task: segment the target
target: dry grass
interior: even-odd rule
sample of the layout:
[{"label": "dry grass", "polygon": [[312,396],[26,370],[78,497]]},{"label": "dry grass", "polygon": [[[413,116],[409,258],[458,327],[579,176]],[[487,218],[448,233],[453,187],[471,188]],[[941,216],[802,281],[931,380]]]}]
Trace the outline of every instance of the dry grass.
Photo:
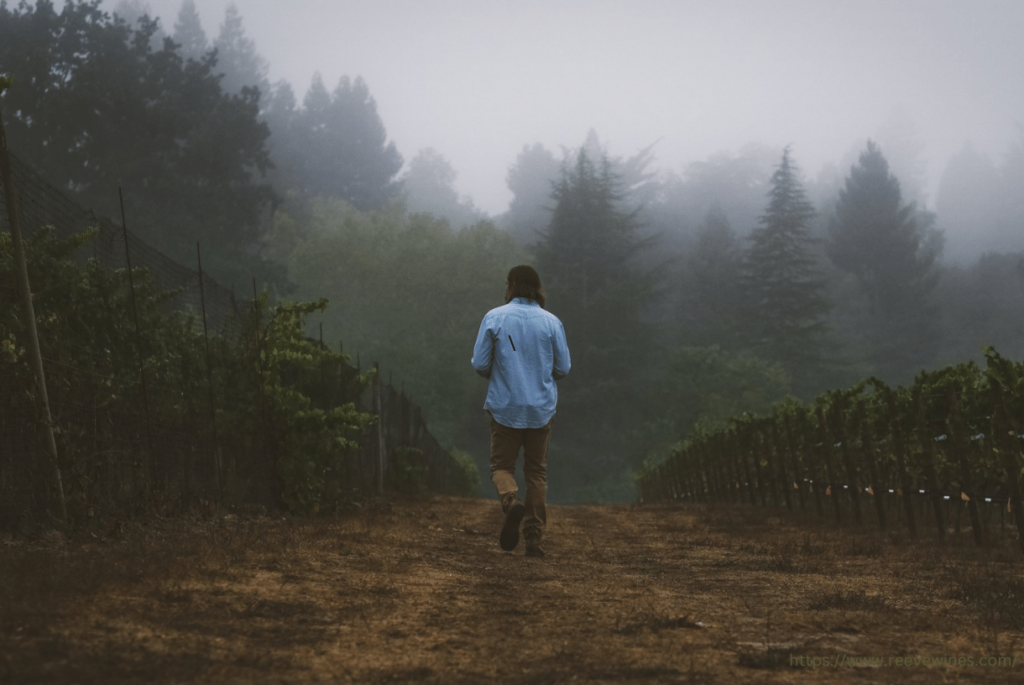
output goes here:
[{"label": "dry grass", "polygon": [[1021,681],[1020,667],[857,665],[814,670],[793,664],[793,657],[1012,657],[1024,644],[1024,558],[1012,537],[993,536],[979,549],[966,534],[947,542],[906,540],[906,536],[751,506],[549,507],[548,559],[538,560],[501,552],[496,541],[502,518],[495,502],[453,498],[382,501],[348,517],[317,519],[230,514],[199,518],[154,519],[74,535],[0,540],[0,682],[385,683],[532,683],[941,682],[1006,683]]}]

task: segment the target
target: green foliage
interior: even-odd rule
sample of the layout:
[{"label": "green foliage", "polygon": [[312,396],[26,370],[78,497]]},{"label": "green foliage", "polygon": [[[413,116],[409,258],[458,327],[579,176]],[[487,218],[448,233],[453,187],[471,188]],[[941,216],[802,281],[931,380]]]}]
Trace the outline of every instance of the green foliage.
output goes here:
[{"label": "green foliage", "polygon": [[456,489],[456,494],[468,497],[475,496],[480,483],[480,476],[479,469],[470,455],[459,449],[453,447],[449,454],[457,465],[459,469],[458,485]]},{"label": "green foliage", "polygon": [[866,353],[876,374],[891,382],[905,381],[912,370],[932,361],[937,341],[937,311],[930,296],[938,280],[936,260],[941,248],[941,237],[929,228],[934,217],[917,211],[913,204],[902,205],[899,181],[890,173],[888,163],[876,144],[870,141],[841,189],[829,229],[828,256],[835,265],[855,278],[866,301],[866,312],[857,326],[865,339]]},{"label": "green foliage", "polygon": [[210,271],[221,283],[242,285],[269,267],[243,250],[258,242],[260,218],[273,196],[270,187],[257,179],[271,164],[266,147],[269,129],[258,121],[260,95],[253,89],[232,97],[221,91],[215,54],[209,53],[199,61],[185,62],[170,42],[154,49],[152,41],[158,30],[157,22],[144,18],[134,27],[101,11],[98,0],[68,2],[59,13],[50,2],[0,6],[0,63],[29,87],[17,87],[4,94],[5,125],[12,151],[29,162],[47,180],[102,216],[120,217],[117,189],[122,187],[129,228],[182,263],[193,264],[195,241],[202,239]]},{"label": "green foliage", "polygon": [[724,427],[729,418],[745,413],[767,414],[776,402],[787,396],[790,390],[789,377],[780,366],[745,353],[730,353],[713,346],[705,348],[681,348],[668,359],[662,379],[651,390],[649,417],[640,427],[629,431],[629,442],[634,446],[630,454],[633,466],[648,462],[656,464],[664,461],[681,439]]},{"label": "green foliage", "polygon": [[693,161],[687,165],[682,175],[669,174],[663,184],[661,202],[650,208],[648,215],[663,230],[685,234],[686,228],[694,227],[711,211],[717,207],[724,213],[730,224],[744,237],[758,222],[758,218],[764,213],[764,201],[769,188],[769,181],[779,159],[779,151],[759,144],[748,144],[735,153],[722,152],[700,161]]},{"label": "green foliage", "polygon": [[911,387],[892,389],[876,378],[867,379],[847,389],[827,391],[809,406],[787,398],[762,417],[744,414],[731,420],[728,426],[701,426],[673,448],[667,461],[652,453],[635,474],[637,486],[646,498],[684,497],[701,499],[708,496],[738,459],[753,458],[755,486],[769,489],[777,497],[774,481],[784,472],[797,483],[806,477],[831,486],[836,497],[842,484],[894,490],[909,484],[921,484],[932,493],[962,493],[968,499],[1009,492],[1011,478],[1019,488],[1024,469],[1024,454],[1019,437],[1024,431],[1020,418],[1024,405],[1024,362],[1010,362],[988,347],[985,351],[988,368],[983,372],[973,361],[919,374]]},{"label": "green foliage", "polygon": [[198,61],[208,49],[208,40],[195,5],[194,0],[183,0],[174,27],[173,39],[180,47],[180,51],[184,59],[192,59]]},{"label": "green foliage", "polygon": [[937,256],[933,245],[928,244],[916,219],[913,205],[902,205],[899,181],[890,173],[888,163],[876,144],[869,141],[857,164],[852,168],[844,188],[840,190],[836,213],[830,227],[829,256],[836,265],[857,277],[875,307],[881,310],[893,304],[887,301],[905,290],[927,289],[933,281],[932,266]]},{"label": "green foliage", "polygon": [[740,348],[745,341],[746,318],[743,314],[743,293],[740,280],[742,260],[739,243],[724,213],[717,207],[709,211],[698,230],[695,243],[683,262],[683,267],[680,273],[680,296],[676,311],[678,337],[685,346],[705,346],[718,345],[731,350]]},{"label": "green foliage", "polygon": [[[607,155],[595,162],[581,149],[572,167],[566,167],[552,194],[554,209],[549,226],[535,247],[536,267],[548,296],[547,308],[564,323],[574,369],[586,369],[559,381],[559,429],[566,453],[559,460],[551,459],[551,478],[562,492],[597,492],[603,481],[618,483],[628,471],[626,430],[639,424],[647,407],[645,386],[657,377],[655,331],[642,316],[656,298],[660,272],[640,268],[633,259],[654,241],[637,237],[638,216],[619,207],[624,196],[619,179]],[[594,499],[592,495],[581,494],[576,500]]]},{"label": "green foliage", "polygon": [[825,283],[818,269],[811,247],[809,223],[816,212],[808,201],[786,148],[781,163],[772,176],[768,207],[760,220],[760,226],[751,233],[751,246],[744,261],[743,278],[747,298],[748,326],[753,349],[760,355],[782,363],[791,374],[803,374],[808,364],[820,360],[825,328],[824,317],[830,306],[824,295]]},{"label": "green foliage", "polygon": [[[345,361],[349,356],[322,348],[305,337],[302,327],[308,315],[325,310],[328,303],[326,298],[304,303],[287,302],[268,309],[266,290],[258,298],[242,337],[243,360],[258,376],[265,402],[266,434],[270,441],[282,483],[281,498],[292,512],[311,514],[331,510],[340,504],[350,488],[353,475],[347,468],[358,447],[358,438],[373,419],[370,414],[357,412],[353,402],[326,410],[312,407],[310,398],[286,379],[288,373],[296,368],[314,370],[324,363]],[[373,377],[372,370],[358,379],[361,388],[369,387]]]},{"label": "green foliage", "polygon": [[940,330],[937,337],[942,341],[936,352],[938,362],[948,364],[963,359],[974,359],[980,363],[983,359],[980,350],[987,345],[998,349],[1011,358],[1024,358],[1024,336],[1020,335],[1019,317],[1024,308],[1024,264],[1019,253],[989,253],[981,257],[969,267],[945,266],[942,277],[933,294],[933,302],[941,303]]},{"label": "green foliage", "polygon": [[485,219],[485,214],[475,208],[471,200],[467,198],[460,198],[454,186],[456,171],[445,157],[432,148],[424,148],[410,161],[408,170],[401,179],[402,185],[402,194],[409,212],[430,214],[439,219],[446,219],[452,228],[461,228],[474,225]]},{"label": "green foliage", "polygon": [[344,75],[333,92],[328,92],[320,76],[316,74],[300,108],[296,107],[295,98],[290,87],[276,90],[268,111],[268,121],[273,132],[274,183],[276,188],[293,198],[311,202],[318,197],[329,197],[345,201],[362,210],[379,210],[400,190],[396,178],[403,165],[402,157],[393,142],[388,142],[386,131],[368,87],[360,76],[353,80]]},{"label": "green foliage", "polygon": [[[124,462],[142,458],[138,437],[146,420],[139,382],[139,356],[151,391],[147,408],[154,424],[188,432],[199,412],[208,412],[203,374],[203,348],[200,328],[192,313],[167,311],[166,302],[174,293],[157,291],[146,269],[134,269],[135,301],[141,335],[136,333],[127,269],[112,271],[91,260],[81,266],[71,257],[79,247],[96,238],[96,230],[58,240],[49,226],[34,231],[25,241],[25,253],[33,295],[41,351],[47,367],[47,384],[64,481],[73,517],[78,517],[101,501],[110,502],[106,494],[118,479]],[[0,302],[0,339],[5,341],[0,363],[4,392],[0,415],[24,418],[24,403],[35,395],[35,380],[25,354],[26,326],[19,300],[5,297]],[[0,283],[14,283],[11,242],[6,234],[0,238]],[[17,423],[9,438],[14,443],[33,444],[34,422]],[[229,348],[219,340],[212,340],[211,356],[225,366]],[[134,450],[130,459],[118,456]]]},{"label": "green foliage", "polygon": [[[146,269],[133,269],[138,326],[136,330],[127,270],[109,271],[91,259],[82,267],[73,260],[74,251],[96,237],[96,231],[56,240],[51,228],[41,228],[26,240],[25,249],[34,296],[40,343],[48,367],[47,378],[68,497],[83,512],[111,486],[118,464],[103,457],[127,451],[134,460],[143,460],[136,435],[147,420],[143,410],[147,405],[151,424],[169,436],[193,436],[208,429],[210,391],[202,324],[194,312],[170,311],[167,303],[176,293],[158,291]],[[291,380],[297,371],[348,359],[305,340],[300,328],[306,317],[327,307],[326,299],[268,307],[265,291],[243,321],[238,341],[211,335],[209,349],[215,395],[223,400],[217,406],[218,438],[235,453],[263,453],[269,455],[270,474],[249,474],[276,483],[275,496],[294,512],[313,513],[337,507],[351,493],[352,474],[345,470],[361,434],[372,418],[350,404],[326,409],[312,407],[309,398]],[[34,394],[34,379],[24,352],[25,326],[20,309],[5,287],[0,306],[0,375],[5,381],[1,414],[17,416],[24,399]],[[156,463],[190,464],[194,441],[153,444],[161,456]],[[14,283],[10,237],[0,234],[0,283]],[[140,392],[139,356],[149,390],[147,403]],[[356,379],[361,388],[371,381],[372,372]],[[160,486],[159,469],[151,475]]]},{"label": "green foliage", "polygon": [[396,492],[414,496],[425,495],[428,491],[428,485],[429,469],[423,458],[423,450],[406,446],[402,446],[395,449],[389,471],[389,487]]},{"label": "green foliage", "polygon": [[[256,87],[262,93],[269,92],[268,67],[267,61],[256,52],[255,43],[245,35],[242,18],[234,3],[228,5],[225,11],[225,17],[213,46],[217,50],[218,64],[218,71],[223,74],[221,81],[222,90],[229,94],[241,93],[244,87]],[[198,45],[202,31],[196,15],[194,25],[190,22],[185,26],[193,31],[190,36],[191,49],[195,49]],[[181,12],[185,14],[184,4]]]},{"label": "green foliage", "polygon": [[519,245],[525,246],[534,242],[536,234],[545,229],[550,221],[552,205],[550,196],[554,183],[559,179],[560,173],[559,163],[551,152],[538,142],[531,146],[524,145],[515,162],[510,168],[506,177],[507,186],[513,195],[508,212],[503,219]]},{"label": "green foliage", "polygon": [[340,200],[317,200],[308,220],[297,220],[278,212],[269,245],[287,263],[301,297],[327,294],[333,305],[322,317],[325,337],[343,339],[346,351],[362,351],[361,363],[366,366],[377,360],[421,407],[432,433],[446,449],[477,434],[486,388],[468,366],[472,345],[483,313],[503,303],[504,276],[508,269],[524,260],[507,234],[484,222],[456,233],[446,222],[426,215],[408,215],[400,204],[390,204],[381,211],[363,212]]}]

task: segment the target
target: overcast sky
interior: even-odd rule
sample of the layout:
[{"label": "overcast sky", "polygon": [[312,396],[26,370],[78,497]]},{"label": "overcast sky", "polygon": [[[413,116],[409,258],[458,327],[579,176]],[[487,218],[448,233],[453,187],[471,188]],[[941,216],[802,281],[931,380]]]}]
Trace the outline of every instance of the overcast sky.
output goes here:
[{"label": "overcast sky", "polygon": [[[812,177],[826,162],[839,162],[857,142],[874,135],[896,110],[917,124],[925,149],[932,196],[947,159],[968,141],[998,160],[1024,120],[1024,0],[290,0],[235,0],[247,32],[270,65],[270,81],[289,80],[300,100],[317,70],[331,90],[343,74],[365,78],[390,137],[408,162],[421,148],[434,147],[458,170],[457,188],[490,214],[504,212],[511,197],[504,177],[523,145],[541,142],[557,153],[561,145],[578,146],[593,127],[612,155],[629,155],[654,141],[658,167],[680,172],[686,163],[754,141],[778,147],[792,143],[795,161]],[[228,0],[195,0],[208,38],[216,37]],[[167,32],[172,32],[181,0],[147,0]]]}]

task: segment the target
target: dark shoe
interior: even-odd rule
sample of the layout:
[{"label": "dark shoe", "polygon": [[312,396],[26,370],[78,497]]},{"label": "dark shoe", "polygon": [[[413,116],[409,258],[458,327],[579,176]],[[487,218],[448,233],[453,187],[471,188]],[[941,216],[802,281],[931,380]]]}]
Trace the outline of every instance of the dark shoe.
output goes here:
[{"label": "dark shoe", "polygon": [[539,540],[527,540],[526,544],[525,555],[529,557],[533,557],[542,558],[546,556]]},{"label": "dark shoe", "polygon": [[516,499],[508,508],[505,520],[500,536],[500,546],[505,551],[510,551],[516,548],[518,544],[520,535],[520,525],[525,515],[525,505],[520,501]]}]

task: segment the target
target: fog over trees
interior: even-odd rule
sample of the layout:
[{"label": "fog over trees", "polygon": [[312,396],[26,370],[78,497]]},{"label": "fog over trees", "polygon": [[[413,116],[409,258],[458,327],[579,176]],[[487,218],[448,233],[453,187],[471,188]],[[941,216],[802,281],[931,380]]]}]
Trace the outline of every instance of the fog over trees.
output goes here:
[{"label": "fog over trees", "polygon": [[15,77],[1,101],[11,149],[55,185],[100,214],[117,218],[117,187],[124,187],[129,227],[155,246],[189,266],[198,240],[213,276],[243,292],[254,276],[279,297],[331,299],[323,320],[325,335],[400,378],[443,446],[468,450],[486,473],[489,437],[482,405],[487,389],[468,365],[478,324],[485,311],[502,304],[506,270],[520,263],[535,265],[548,292],[547,308],[564,322],[574,371],[562,382],[550,463],[552,501],[623,500],[632,496],[631,469],[665,452],[687,433],[745,411],[764,412],[785,396],[810,397],[874,374],[889,383],[908,383],[921,369],[980,357],[985,344],[1014,359],[1024,352],[1024,132],[996,159],[967,144],[946,165],[934,198],[929,197],[920,138],[911,119],[898,113],[852,142],[846,155],[809,174],[802,170],[800,142],[782,148],[758,142],[691,161],[675,171],[657,168],[658,142],[623,156],[583,121],[577,138],[555,148],[527,139],[505,175],[512,198],[506,212],[489,215],[456,189],[459,172],[441,147],[400,151],[373,96],[374,84],[353,73],[329,85],[314,71],[303,92],[282,79],[274,83],[237,7],[229,5],[219,28],[203,27],[193,0],[185,0],[170,28],[150,19],[144,2],[126,0],[106,15],[96,2],[72,1],[62,8],[44,0],[34,4],[0,5],[0,73]]}]

